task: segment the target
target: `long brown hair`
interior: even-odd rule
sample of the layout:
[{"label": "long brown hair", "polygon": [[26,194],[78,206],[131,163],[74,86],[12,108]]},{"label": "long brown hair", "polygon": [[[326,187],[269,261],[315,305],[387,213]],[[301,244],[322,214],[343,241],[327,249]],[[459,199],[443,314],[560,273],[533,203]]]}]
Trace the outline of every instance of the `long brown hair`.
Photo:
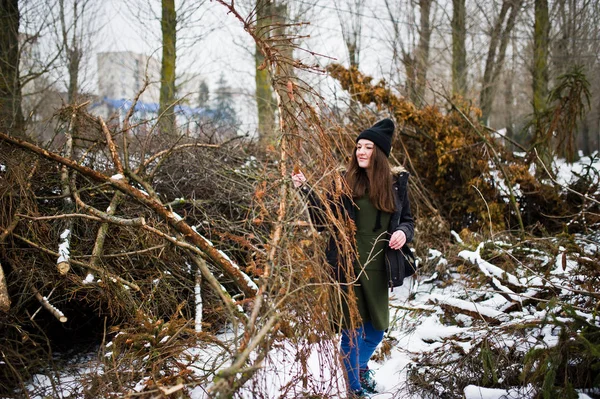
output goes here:
[{"label": "long brown hair", "polygon": [[354,199],[362,197],[368,191],[369,197],[373,205],[379,210],[392,214],[395,210],[395,205],[392,188],[393,184],[392,175],[388,160],[385,154],[379,147],[375,145],[368,168],[364,169],[359,166],[356,155],[356,148],[353,150],[351,159],[349,163],[347,172],[345,176],[347,182],[352,191]]}]

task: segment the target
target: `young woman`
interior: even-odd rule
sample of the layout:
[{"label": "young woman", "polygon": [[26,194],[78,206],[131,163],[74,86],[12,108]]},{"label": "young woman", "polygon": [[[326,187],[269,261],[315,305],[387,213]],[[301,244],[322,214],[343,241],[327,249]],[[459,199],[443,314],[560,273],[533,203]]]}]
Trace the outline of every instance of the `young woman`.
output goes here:
[{"label": "young woman", "polygon": [[[414,224],[409,205],[407,189],[408,174],[405,170],[393,175],[388,162],[395,125],[390,119],[384,119],[359,134],[345,177],[346,181],[352,192],[352,198],[342,198],[342,210],[355,222],[357,258],[353,261],[355,279],[353,287],[361,320],[358,326],[343,328],[342,333],[341,350],[349,384],[350,397],[359,398],[369,393],[375,393],[375,382],[368,367],[368,361],[381,341],[389,323],[389,298],[387,288],[400,285],[404,276],[404,257],[400,249],[413,238]],[[345,283],[346,279],[339,261],[336,238],[332,235],[326,251],[327,259],[333,268],[338,279]],[[305,176],[301,173],[291,174],[294,185],[305,193],[313,207],[319,208],[320,204],[307,185]],[[320,218],[312,212],[313,218]]]}]

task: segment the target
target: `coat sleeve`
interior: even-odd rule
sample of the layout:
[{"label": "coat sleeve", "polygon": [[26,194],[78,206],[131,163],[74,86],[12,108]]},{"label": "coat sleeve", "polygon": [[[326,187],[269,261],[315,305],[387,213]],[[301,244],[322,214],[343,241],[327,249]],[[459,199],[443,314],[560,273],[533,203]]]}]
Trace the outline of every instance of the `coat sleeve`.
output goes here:
[{"label": "coat sleeve", "polygon": [[399,224],[396,230],[400,230],[404,232],[406,236],[408,242],[412,242],[414,235],[414,220],[411,212],[410,205],[408,197],[408,191],[404,189],[404,198],[402,202],[402,207],[401,211]]},{"label": "coat sleeve", "polygon": [[398,219],[394,231],[400,230],[404,232],[408,242],[412,242],[414,235],[414,220],[411,212],[408,194],[408,173],[400,178],[399,178],[397,190],[398,200],[397,205],[400,209],[399,215],[395,215]]},{"label": "coat sleeve", "polygon": [[[331,225],[330,221],[327,216],[326,206],[316,193],[310,186],[306,184],[300,187],[300,191],[307,201],[309,214],[312,222],[317,231],[324,231],[327,227]],[[343,198],[341,201],[334,201],[331,195],[328,194],[324,200],[327,201],[327,205],[332,213],[333,217],[339,217],[342,215],[347,215],[347,211],[345,209],[349,206]]]},{"label": "coat sleeve", "polygon": [[309,185],[305,184],[300,187],[300,191],[306,200],[308,206],[308,210],[311,220],[317,231],[324,231],[326,224],[326,218],[323,204],[319,197]]}]

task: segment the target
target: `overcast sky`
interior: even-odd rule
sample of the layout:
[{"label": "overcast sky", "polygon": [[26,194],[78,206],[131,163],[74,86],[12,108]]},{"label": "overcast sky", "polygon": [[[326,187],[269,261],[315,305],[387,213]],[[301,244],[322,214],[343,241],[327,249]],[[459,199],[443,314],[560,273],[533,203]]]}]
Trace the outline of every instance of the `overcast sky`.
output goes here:
[{"label": "overcast sky", "polygon": [[[177,73],[198,74],[206,81],[211,92],[215,90],[216,82],[222,73],[235,92],[237,108],[249,130],[256,124],[255,107],[252,97],[254,92],[254,43],[248,34],[243,31],[241,24],[225,7],[215,1],[204,1],[186,23],[179,27],[178,36]],[[98,15],[99,27],[94,52],[113,51],[132,51],[154,56],[160,60],[160,0],[105,0]],[[310,36],[301,42],[301,46],[332,58],[308,58],[311,63],[317,62],[324,66],[332,62],[340,62],[347,65],[347,52],[342,40],[341,18],[347,23],[356,15],[345,0],[290,0],[290,10],[298,20],[311,23],[302,28],[304,34]],[[360,58],[361,70],[376,77],[388,76],[391,68],[390,33],[389,21],[381,0],[371,0],[361,12],[362,26],[361,54]],[[336,98],[343,94],[336,91],[334,82],[323,76],[313,76],[311,82],[327,97]],[[96,57],[91,56],[87,69],[85,87],[94,92],[97,86]],[[244,10],[242,0],[236,2],[245,16],[250,8]],[[306,58],[307,54],[297,51],[295,57]],[[187,0],[189,4],[201,4],[195,0]]]}]

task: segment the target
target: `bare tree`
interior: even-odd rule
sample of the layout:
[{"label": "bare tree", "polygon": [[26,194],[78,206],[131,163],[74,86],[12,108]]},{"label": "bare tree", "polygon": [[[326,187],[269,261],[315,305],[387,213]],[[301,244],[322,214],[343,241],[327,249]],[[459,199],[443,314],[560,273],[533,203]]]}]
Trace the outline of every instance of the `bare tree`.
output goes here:
[{"label": "bare tree", "polygon": [[[416,19],[414,3],[409,1],[408,4],[397,4],[395,8],[393,7],[394,3],[389,0],[385,0],[386,8],[394,29],[394,45],[400,47],[397,57],[399,58],[404,67],[406,75],[406,83],[407,93],[409,97],[416,105],[420,105],[424,103],[424,97],[427,80],[427,73],[429,66],[429,61],[430,43],[432,32],[432,25],[431,21],[433,13],[433,6],[435,3],[431,0],[418,0],[418,18],[419,22],[417,32],[410,32],[407,39],[403,31],[403,25],[414,26],[413,22],[400,20],[400,16],[406,14],[408,19],[412,18]],[[414,13],[406,13],[407,6],[410,11]]]},{"label": "bare tree", "polygon": [[452,90],[454,94],[465,96],[467,89],[467,85],[466,81],[467,75],[466,48],[466,13],[465,0],[452,0],[453,12],[451,24],[452,30]]},{"label": "bare tree", "polygon": [[497,85],[497,81],[503,67],[507,47],[510,41],[510,36],[522,7],[523,0],[503,0],[500,11],[494,20],[490,33],[490,39],[484,72],[480,97],[480,105],[482,112],[482,119],[483,123],[487,123],[491,113]]},{"label": "bare tree", "polygon": [[549,32],[550,28],[548,4],[548,0],[535,0],[534,46],[533,51],[533,66],[532,70],[533,80],[533,101],[534,113],[537,115],[544,111],[546,99],[548,94],[548,84],[549,80],[548,71]]},{"label": "bare tree", "polygon": [[533,95],[532,100],[534,115],[534,146],[539,152],[541,161],[546,165],[550,165],[552,161],[552,155],[551,144],[546,135],[546,131],[543,126],[543,117],[546,107],[546,101],[548,94],[548,87],[549,77],[548,68],[549,34],[550,28],[548,4],[548,0],[535,0],[535,15],[533,45],[533,58],[532,77]]},{"label": "bare tree", "polygon": [[161,21],[162,43],[161,78],[159,108],[161,132],[169,134],[174,134],[176,128],[174,108],[176,97],[175,85],[176,75],[176,49],[177,27],[177,15],[174,0],[161,0],[161,7],[162,14]]},{"label": "bare tree", "polygon": [[99,11],[98,6],[99,3],[88,0],[74,0],[69,4],[65,4],[65,0],[58,0],[59,9],[58,19],[60,31],[57,33],[59,45],[57,47],[61,51],[62,57],[66,66],[68,78],[67,87],[67,99],[68,103],[75,103],[80,90],[80,74],[85,54],[91,50],[91,41],[94,31],[94,21],[98,16]]},{"label": "bare tree", "polygon": [[[258,45],[255,45],[254,59],[256,68],[255,75],[256,92],[255,93],[258,115],[258,133],[263,146],[271,142],[273,138],[275,119],[275,111],[276,105],[273,97],[273,93],[268,69],[266,67],[265,58]],[[255,9],[256,15],[256,33],[261,37],[269,38],[272,33],[272,25],[274,13],[274,0],[257,0]]]},{"label": "bare tree", "polygon": [[20,21],[19,4],[18,0],[0,0],[0,129],[4,131],[8,129],[16,133],[22,129],[23,121],[23,116],[21,108],[21,83],[19,77],[19,63],[20,59],[19,46],[19,27]]},{"label": "bare tree", "polygon": [[364,5],[364,0],[346,0],[343,11],[339,0],[334,2],[342,32],[342,36],[348,52],[349,63],[351,67],[359,68],[360,50],[360,44],[362,29],[362,16]]},{"label": "bare tree", "polygon": [[[598,2],[590,0],[579,1],[569,0],[556,0],[548,18],[554,22],[550,28],[549,45],[549,54],[548,67],[550,71],[550,81],[557,76],[571,73],[575,64],[582,67],[581,73],[586,74],[586,79],[590,82],[591,92],[596,97],[591,102],[597,104],[600,98],[598,91],[600,87],[600,77],[593,72],[597,70],[599,62],[597,55],[600,51],[600,29],[597,22],[600,10]],[[579,148],[586,154],[591,154],[594,148],[598,146],[598,138],[591,135],[594,125],[598,126],[597,120],[600,114],[597,107],[593,107],[582,120],[578,128],[579,136]]]}]

